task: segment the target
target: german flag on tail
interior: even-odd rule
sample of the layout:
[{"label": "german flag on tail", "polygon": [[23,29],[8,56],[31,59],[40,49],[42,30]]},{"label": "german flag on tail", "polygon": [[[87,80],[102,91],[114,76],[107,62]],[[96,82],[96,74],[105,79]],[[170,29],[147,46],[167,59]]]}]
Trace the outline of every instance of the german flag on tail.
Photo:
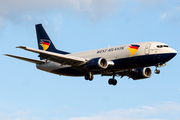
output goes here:
[{"label": "german flag on tail", "polygon": [[45,51],[49,48],[50,42],[49,40],[41,40],[41,44],[40,44],[43,48],[44,52]]}]

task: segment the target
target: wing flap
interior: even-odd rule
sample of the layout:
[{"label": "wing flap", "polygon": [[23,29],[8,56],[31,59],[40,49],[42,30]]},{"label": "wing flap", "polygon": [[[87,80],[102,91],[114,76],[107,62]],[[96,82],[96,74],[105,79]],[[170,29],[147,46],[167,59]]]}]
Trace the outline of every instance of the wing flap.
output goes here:
[{"label": "wing flap", "polygon": [[110,72],[104,73],[100,75],[105,76],[113,76],[115,74],[122,77],[125,76],[129,76],[129,75],[131,71],[132,70],[121,70],[123,71]]},{"label": "wing flap", "polygon": [[37,57],[39,57],[50,60],[60,63],[66,65],[64,64],[71,65],[75,65],[73,66],[80,65],[86,63],[86,59],[84,58],[77,57],[69,55],[70,54],[66,55],[61,54],[48,51],[45,51],[36,49],[23,46],[19,46],[15,48],[20,48],[25,50],[41,54]]},{"label": "wing flap", "polygon": [[8,54],[3,54],[6,56],[12,57],[15,58],[26,61],[33,63],[42,64],[40,63],[44,63],[46,62],[42,60],[38,60],[24,57],[17,56]]}]

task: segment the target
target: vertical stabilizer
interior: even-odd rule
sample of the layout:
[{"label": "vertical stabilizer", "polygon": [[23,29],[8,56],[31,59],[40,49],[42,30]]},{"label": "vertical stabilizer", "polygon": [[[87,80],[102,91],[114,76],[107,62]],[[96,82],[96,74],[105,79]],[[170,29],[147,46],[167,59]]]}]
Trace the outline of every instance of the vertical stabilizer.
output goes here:
[{"label": "vertical stabilizer", "polygon": [[56,49],[56,48],[48,35],[45,30],[43,26],[41,25],[43,24],[37,24],[36,27],[36,31],[38,44],[38,48],[41,50],[54,52],[62,54],[70,54],[67,52],[63,51]]}]

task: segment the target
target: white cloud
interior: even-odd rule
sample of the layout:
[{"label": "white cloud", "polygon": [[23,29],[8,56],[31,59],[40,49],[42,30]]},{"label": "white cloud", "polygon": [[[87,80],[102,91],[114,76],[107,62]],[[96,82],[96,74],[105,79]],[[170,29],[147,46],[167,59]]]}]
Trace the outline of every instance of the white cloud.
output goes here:
[{"label": "white cloud", "polygon": [[62,28],[62,19],[60,14],[57,14],[54,19],[55,23],[55,32],[59,33],[61,28]]},{"label": "white cloud", "polygon": [[[97,113],[88,117],[83,117],[85,116],[79,117],[74,117],[67,119],[70,120],[179,120],[180,118],[180,103],[172,102],[165,102],[157,104],[140,106],[136,108],[122,109],[124,108],[122,108],[110,111]],[[45,117],[40,115],[39,116],[41,117],[39,117],[32,115],[32,113],[24,111],[19,111],[10,113],[0,112],[0,120],[41,120]],[[58,115],[61,114],[65,111],[69,111],[71,109],[67,106],[62,106],[64,105],[57,107],[56,106],[54,113],[56,113],[56,115],[51,117],[52,120],[59,120],[63,117]]]},{"label": "white cloud", "polygon": [[[166,0],[115,0],[50,0],[52,1],[46,0],[1,0],[0,9],[0,27],[5,25],[5,23],[4,22],[8,20],[9,21],[18,24],[16,23],[21,23],[21,24],[25,22],[28,23],[30,22],[34,24],[35,23],[43,22],[48,24],[47,20],[46,22],[44,16],[52,10],[57,11],[56,15],[57,14],[58,14],[64,11],[70,11],[74,13],[79,13],[82,15],[90,17],[93,20],[99,20],[105,17],[106,16],[116,13],[124,9],[129,9],[126,3],[133,3],[133,7],[137,10],[142,11],[142,9],[146,9],[149,8],[153,10],[156,8],[155,10],[160,9],[165,3],[167,7],[168,6],[172,6],[166,2],[168,1]],[[170,16],[168,12],[163,12],[163,14],[160,14],[160,19],[164,19]],[[57,24],[61,26],[61,22],[62,21],[60,17],[58,18],[57,15],[55,19],[56,19]],[[180,10],[180,7],[177,7],[177,10]],[[61,21],[59,22],[57,22],[57,18]]]},{"label": "white cloud", "polygon": [[[111,12],[117,11],[118,8],[116,8],[122,4],[123,3],[128,2],[130,2],[126,0],[50,0],[52,1],[44,0],[1,0],[0,9],[0,15],[4,15],[17,13],[20,12],[20,13],[30,11],[36,12],[40,12],[44,10],[49,10],[54,8],[65,9],[71,9],[80,12],[84,12],[92,14],[105,14]],[[158,5],[163,3],[167,0],[130,0],[130,1],[131,2],[138,3],[143,5],[156,4]]]},{"label": "white cloud", "polygon": [[0,119],[3,120],[41,120],[39,117],[31,116],[29,112],[19,111],[12,113],[8,113],[0,112]]},{"label": "white cloud", "polygon": [[167,13],[162,14],[160,15],[161,19],[165,19],[167,17]]},{"label": "white cloud", "polygon": [[160,11],[158,10],[166,8],[168,4],[167,0],[129,0],[135,4],[136,9],[140,9],[143,10],[140,8],[153,10],[156,11]]},{"label": "white cloud", "polygon": [[161,20],[168,20],[174,23],[180,23],[180,6],[174,6],[176,7],[172,7],[167,11],[160,15]]},{"label": "white cloud", "polygon": [[178,12],[180,10],[180,6],[178,6],[177,8]]},{"label": "white cloud", "polygon": [[180,91],[180,89],[178,88],[179,93]]},{"label": "white cloud", "polygon": [[171,102],[164,102],[163,104],[159,104],[148,106],[141,106],[137,108],[121,109],[119,109],[107,112],[102,112],[97,114],[90,117],[83,117],[71,118],[68,120],[173,120],[179,120],[180,118],[180,105],[179,103]]},{"label": "white cloud", "polygon": [[[57,11],[56,14],[60,13],[64,11],[70,11],[74,13],[79,13],[82,15],[87,16],[94,20],[98,20],[110,14],[118,11],[118,7],[119,3],[126,0],[50,0],[52,1],[46,0],[1,0],[0,9],[0,27],[4,25],[4,21],[9,21],[15,24],[30,23],[40,23],[44,22],[48,24],[48,22],[44,20],[46,19],[44,18],[48,18],[47,15],[51,11]],[[61,18],[57,16],[55,16],[55,22],[60,26],[61,26]],[[58,31],[57,27],[55,31]],[[58,21],[57,23],[57,18],[60,22]]]},{"label": "white cloud", "polygon": [[[0,8],[0,15],[3,16],[11,15],[17,13],[30,12],[28,11],[32,12],[32,11],[36,13],[38,12],[50,10],[55,8],[62,9],[70,9],[74,11],[74,10],[78,12],[83,12],[87,13],[91,15],[95,15],[94,14],[98,16],[102,14],[106,14],[106,13],[115,11],[117,8],[117,4],[119,3],[119,0],[80,0],[53,0],[49,1],[39,0],[4,0],[6,1],[1,1]],[[124,1],[125,0],[120,0],[120,1]]]},{"label": "white cloud", "polygon": [[150,4],[157,4],[158,5],[163,3],[167,0],[131,0],[137,2],[138,2],[145,5]]}]

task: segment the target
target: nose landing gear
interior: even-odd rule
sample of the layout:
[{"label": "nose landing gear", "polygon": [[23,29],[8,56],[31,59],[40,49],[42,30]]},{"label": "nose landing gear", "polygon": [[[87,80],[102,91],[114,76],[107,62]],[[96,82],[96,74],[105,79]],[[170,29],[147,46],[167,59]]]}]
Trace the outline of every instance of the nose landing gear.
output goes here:
[{"label": "nose landing gear", "polygon": [[154,72],[156,73],[154,74],[160,74],[160,69],[159,71],[158,67],[162,67],[166,65],[166,62],[160,62],[162,63],[158,63],[154,66],[156,66],[156,68]]},{"label": "nose landing gear", "polygon": [[154,74],[159,74],[160,72],[160,71],[157,66],[154,72],[156,73]]}]

